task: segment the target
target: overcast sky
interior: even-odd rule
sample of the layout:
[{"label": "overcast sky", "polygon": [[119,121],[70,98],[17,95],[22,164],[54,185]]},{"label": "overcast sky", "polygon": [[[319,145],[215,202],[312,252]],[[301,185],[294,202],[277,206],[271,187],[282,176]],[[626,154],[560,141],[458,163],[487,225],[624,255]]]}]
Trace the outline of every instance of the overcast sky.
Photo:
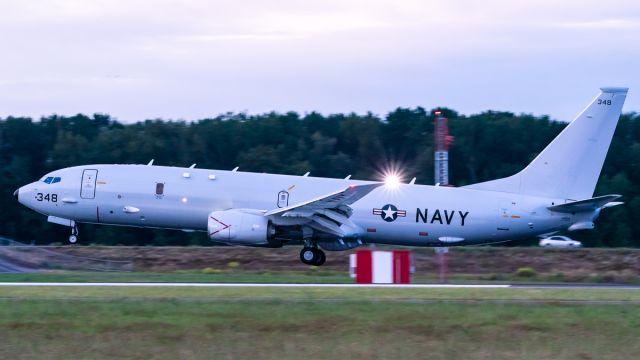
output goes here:
[{"label": "overcast sky", "polygon": [[280,1],[150,0],[0,0],[0,117],[105,112],[122,121],[136,121],[151,118],[196,120],[229,111],[259,113],[273,110],[323,113],[371,111],[382,116],[397,107],[449,107],[468,115],[489,109],[549,115],[559,120],[570,120],[597,94],[599,86],[627,86],[631,88],[624,111],[640,111],[640,1],[542,0],[532,1],[378,0],[284,0]]}]

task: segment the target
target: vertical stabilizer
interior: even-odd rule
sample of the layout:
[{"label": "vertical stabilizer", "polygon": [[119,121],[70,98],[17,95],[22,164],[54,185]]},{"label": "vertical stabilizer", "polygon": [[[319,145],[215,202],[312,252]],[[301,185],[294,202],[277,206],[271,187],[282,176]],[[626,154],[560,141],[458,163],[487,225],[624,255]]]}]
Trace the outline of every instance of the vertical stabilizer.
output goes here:
[{"label": "vertical stabilizer", "polygon": [[577,200],[591,198],[593,194],[598,179],[616,127],[627,92],[628,88],[604,87],[595,99],[521,172],[509,177],[467,186],[467,188],[515,193],[544,197]]}]

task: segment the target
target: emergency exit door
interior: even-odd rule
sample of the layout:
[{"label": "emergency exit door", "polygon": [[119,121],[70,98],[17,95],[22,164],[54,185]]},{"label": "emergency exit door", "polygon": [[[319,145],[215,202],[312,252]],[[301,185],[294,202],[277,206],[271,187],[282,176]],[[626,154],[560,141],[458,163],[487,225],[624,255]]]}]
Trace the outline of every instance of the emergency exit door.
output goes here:
[{"label": "emergency exit door", "polygon": [[277,204],[278,208],[282,208],[288,206],[289,198],[289,193],[286,191],[280,191],[278,194],[278,199]]},{"label": "emergency exit door", "polygon": [[98,170],[94,169],[87,169],[83,171],[82,177],[80,197],[84,199],[95,199],[96,182],[97,178]]}]

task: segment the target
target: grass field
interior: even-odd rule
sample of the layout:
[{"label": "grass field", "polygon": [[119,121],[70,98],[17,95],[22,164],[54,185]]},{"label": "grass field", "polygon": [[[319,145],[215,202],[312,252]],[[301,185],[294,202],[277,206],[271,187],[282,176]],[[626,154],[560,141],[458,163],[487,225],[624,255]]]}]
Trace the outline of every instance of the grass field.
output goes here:
[{"label": "grass field", "polygon": [[[636,359],[640,353],[640,290],[607,288],[591,289],[515,289],[289,288],[115,287],[1,286],[0,291],[0,359],[337,359]],[[268,252],[251,249],[66,247],[55,251],[67,251],[79,256],[115,259],[131,259],[137,272],[91,272],[65,271],[52,267],[47,272],[23,274],[0,274],[0,282],[149,282],[246,283],[352,283],[346,272],[346,254],[333,254],[331,265],[318,268],[296,264],[297,250],[277,249]],[[639,251],[544,251],[540,249],[480,249],[453,250],[450,255],[451,283],[528,283],[560,281],[637,283]],[[417,270],[414,283],[436,283],[432,251],[414,251]],[[532,276],[521,276],[518,271],[523,266],[536,270]]]},{"label": "grass field", "polygon": [[[277,249],[242,247],[176,247],[76,246],[44,247],[36,246],[0,246],[0,256],[24,266],[41,270],[79,270],[103,269],[161,273],[185,272],[193,274],[206,272],[211,278],[233,276],[238,273],[247,274],[307,275],[316,277],[341,275],[344,279],[348,270],[348,257],[353,251],[328,253],[328,261],[321,267],[311,267],[298,261],[300,247],[285,247]],[[451,281],[539,281],[621,283],[640,283],[640,249],[610,249],[594,248],[572,249],[546,249],[534,247],[471,247],[452,247],[447,256],[449,274]],[[414,278],[416,282],[429,282],[438,276],[440,263],[431,248],[411,248],[413,261],[416,271]],[[520,273],[521,269],[529,269],[527,273]],[[396,248],[380,246],[383,250]]]},{"label": "grass field", "polygon": [[[640,291],[617,289],[441,289],[303,288],[178,288],[22,287],[0,287],[0,359],[52,359],[86,358],[97,359],[170,359],[183,358],[212,359],[266,359],[333,358],[358,359],[633,359],[640,353],[637,336],[640,332]],[[582,303],[585,299],[596,303]]]}]

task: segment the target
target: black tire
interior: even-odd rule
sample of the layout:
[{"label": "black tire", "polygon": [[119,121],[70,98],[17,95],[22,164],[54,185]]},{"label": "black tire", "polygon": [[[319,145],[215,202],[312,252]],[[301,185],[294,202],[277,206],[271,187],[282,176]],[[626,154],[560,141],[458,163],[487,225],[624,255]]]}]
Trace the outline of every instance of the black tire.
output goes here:
[{"label": "black tire", "polygon": [[319,256],[318,252],[314,248],[306,247],[301,250],[300,255],[300,259],[304,264],[311,265],[315,265],[318,260]]},{"label": "black tire", "polygon": [[314,265],[317,266],[322,266],[326,261],[326,257],[325,253],[321,250],[317,249],[316,250],[318,257]]}]

